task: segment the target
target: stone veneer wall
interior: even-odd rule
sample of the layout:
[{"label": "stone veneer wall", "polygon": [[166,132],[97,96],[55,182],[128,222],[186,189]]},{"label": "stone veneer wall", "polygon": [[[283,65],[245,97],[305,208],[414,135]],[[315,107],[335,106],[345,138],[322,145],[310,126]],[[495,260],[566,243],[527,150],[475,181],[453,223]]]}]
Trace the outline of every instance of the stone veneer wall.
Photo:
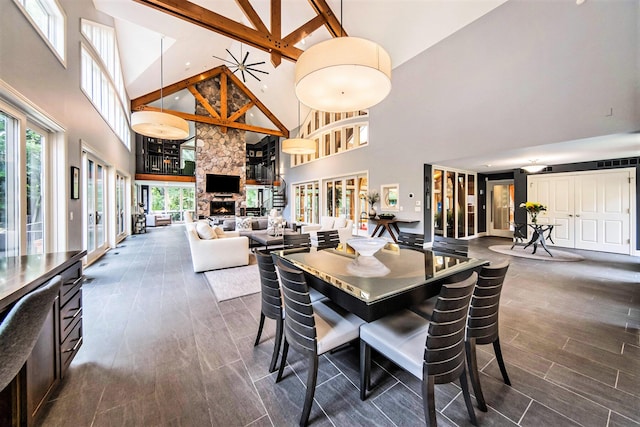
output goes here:
[{"label": "stone veneer wall", "polygon": [[[196,214],[209,216],[210,200],[230,200],[228,199],[215,198],[213,194],[205,192],[206,180],[206,174],[208,173],[240,176],[240,194],[233,194],[233,199],[236,203],[236,213],[239,214],[240,207],[245,198],[246,164],[246,152],[245,131],[229,128],[224,134],[219,126],[200,123],[195,123],[196,163],[196,191],[197,201]],[[220,75],[197,84],[196,88],[213,107],[216,111],[220,113]],[[251,100],[228,79],[227,98],[227,110],[229,116]],[[195,114],[209,116],[208,112],[196,101]],[[237,120],[244,123],[244,116]]]}]

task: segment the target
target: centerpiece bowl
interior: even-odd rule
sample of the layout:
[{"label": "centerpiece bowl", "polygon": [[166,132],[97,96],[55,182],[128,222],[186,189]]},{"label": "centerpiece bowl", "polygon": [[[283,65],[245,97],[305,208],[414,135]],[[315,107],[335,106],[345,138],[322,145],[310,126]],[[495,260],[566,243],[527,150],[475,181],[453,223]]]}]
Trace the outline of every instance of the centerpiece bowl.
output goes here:
[{"label": "centerpiece bowl", "polygon": [[373,256],[376,252],[382,248],[388,243],[387,240],[380,238],[353,238],[348,240],[347,239],[347,244],[353,248],[361,256]]}]

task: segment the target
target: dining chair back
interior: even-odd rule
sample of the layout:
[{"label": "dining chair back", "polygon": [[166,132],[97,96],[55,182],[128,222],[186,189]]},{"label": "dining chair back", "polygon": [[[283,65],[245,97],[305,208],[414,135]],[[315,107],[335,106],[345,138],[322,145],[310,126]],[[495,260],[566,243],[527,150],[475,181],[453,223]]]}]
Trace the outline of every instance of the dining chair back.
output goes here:
[{"label": "dining chair back", "polygon": [[458,239],[436,235],[434,239],[432,247],[433,251],[450,254],[462,256],[467,256],[469,249],[469,244],[467,240]]},{"label": "dining chair back", "polygon": [[42,286],[22,297],[10,310],[0,325],[0,391],[6,388],[16,376],[29,357],[37,341],[46,319],[59,292],[62,281],[61,276],[57,275]]},{"label": "dining chair back", "polygon": [[477,425],[466,376],[465,349],[464,345],[467,315],[470,300],[478,275],[474,272],[470,277],[461,281],[442,285],[432,317],[428,320],[409,310],[403,310],[362,326],[360,332],[361,341],[360,358],[360,379],[361,399],[364,400],[370,385],[370,369],[371,347],[405,370],[422,380],[422,392],[425,420],[428,426],[436,426],[434,385],[447,383],[459,379],[468,413],[472,424]]},{"label": "dining chair back", "polygon": [[309,289],[302,271],[290,268],[278,260],[276,265],[278,270],[283,292],[286,315],[284,321],[284,333],[285,337],[279,371],[275,382],[281,381],[286,362],[289,345],[308,359],[309,367],[307,379],[305,400],[299,424],[304,427],[308,421],[316,388],[319,355],[343,345],[358,338],[360,325],[365,323],[356,316],[341,309],[325,299],[312,304],[309,294]]},{"label": "dining chair back", "polygon": [[500,298],[503,285],[509,266],[510,261],[506,260],[498,264],[485,266],[480,271],[470,304],[466,332],[465,347],[471,381],[479,408],[483,411],[487,410],[481,387],[476,356],[476,345],[483,345],[492,344],[501,373],[505,384],[511,385],[502,356],[499,339],[499,326],[498,319]]},{"label": "dining chair back", "polygon": [[283,333],[283,313],[280,285],[274,262],[272,256],[267,252],[256,250],[255,254],[257,261],[261,284],[261,310],[259,327],[254,346],[259,344],[265,321],[265,317],[276,320],[276,331],[274,347],[269,369],[269,372],[274,372],[280,350]]},{"label": "dining chair back", "polygon": [[311,246],[310,235],[307,233],[298,234],[296,233],[292,233],[288,234],[283,234],[283,245],[285,249],[300,248],[310,248]]},{"label": "dining chair back", "polygon": [[340,241],[338,230],[326,230],[324,231],[317,231],[318,249],[335,248],[339,245]]},{"label": "dining chair back", "polygon": [[396,240],[398,245],[411,248],[418,248],[422,249],[424,244],[424,234],[411,233],[405,232],[400,232]]}]

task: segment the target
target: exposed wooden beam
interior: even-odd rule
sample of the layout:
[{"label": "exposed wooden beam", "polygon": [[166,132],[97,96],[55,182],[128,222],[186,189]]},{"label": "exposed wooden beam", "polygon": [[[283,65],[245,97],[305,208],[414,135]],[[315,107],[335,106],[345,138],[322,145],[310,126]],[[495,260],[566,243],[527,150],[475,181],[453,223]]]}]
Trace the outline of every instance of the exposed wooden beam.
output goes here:
[{"label": "exposed wooden beam", "polygon": [[[223,72],[220,76],[220,118],[225,121],[228,117],[228,106],[227,104],[228,100],[227,95],[228,91],[227,84],[227,75]],[[223,126],[221,130],[223,134],[227,132],[227,128]]]},{"label": "exposed wooden beam", "polygon": [[230,121],[234,122],[247,112],[250,108],[254,106],[254,102],[250,101],[230,116],[229,119]]},{"label": "exposed wooden beam", "polygon": [[269,34],[269,30],[262,21],[260,17],[248,0],[236,0],[236,2],[243,12],[247,18],[252,24],[256,30],[264,34]]},{"label": "exposed wooden beam", "polygon": [[332,35],[334,37],[339,37],[348,35],[335,15],[325,0],[308,0],[312,7],[313,7],[317,14],[323,16],[325,20],[325,25],[327,29]]},{"label": "exposed wooden beam", "polygon": [[163,181],[178,182],[196,182],[195,176],[173,175],[150,174],[140,173],[135,173],[135,180]]},{"label": "exposed wooden beam", "polygon": [[189,90],[195,98],[205,109],[211,116],[220,119],[221,117],[220,116],[205,98],[199,93],[195,87],[195,85],[187,87]]},{"label": "exposed wooden beam", "polygon": [[[271,6],[270,10],[271,20],[271,34],[274,39],[278,41],[278,43],[282,43],[281,24],[281,0],[271,0]],[[271,52],[271,61],[274,67],[276,67],[280,65],[282,57],[278,52]]]},{"label": "exposed wooden beam", "polygon": [[325,24],[325,20],[323,16],[318,15],[311,20],[299,27],[288,35],[283,38],[283,41],[289,44],[294,45],[299,42],[321,26]]},{"label": "exposed wooden beam", "polygon": [[[198,83],[216,76],[219,75],[226,66],[222,65],[217,67],[162,88],[162,92],[163,96],[168,96],[181,90],[185,89]],[[138,110],[140,107],[160,99],[161,90],[159,89],[135,99],[131,100],[131,110]]]},{"label": "exposed wooden beam", "polygon": [[291,45],[282,42],[281,38],[276,39],[268,33],[264,33],[237,22],[198,5],[185,0],[133,0],[135,1],[215,32],[250,45],[254,47],[270,53],[277,52],[285,58],[295,62],[303,51]]},{"label": "exposed wooden beam", "polygon": [[[274,129],[265,128],[237,122],[233,122],[228,119],[221,119],[193,114],[185,113],[177,111],[164,109],[164,112],[178,116],[186,120],[215,125],[223,127],[228,127],[242,130],[288,138],[288,131],[285,133],[278,129],[274,130]],[[147,111],[160,111],[160,108],[147,106],[143,106],[140,110]]]}]

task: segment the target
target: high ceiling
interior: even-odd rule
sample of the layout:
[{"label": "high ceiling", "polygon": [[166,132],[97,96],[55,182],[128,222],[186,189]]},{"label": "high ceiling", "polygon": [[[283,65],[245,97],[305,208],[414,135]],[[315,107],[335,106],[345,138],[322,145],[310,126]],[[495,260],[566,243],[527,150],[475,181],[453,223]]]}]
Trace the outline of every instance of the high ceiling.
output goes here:
[{"label": "high ceiling", "polygon": [[[249,52],[248,63],[266,62],[254,67],[269,74],[255,73],[261,82],[246,74],[246,85],[273,114],[290,130],[298,127],[298,105],[294,90],[294,63],[283,58],[279,66],[274,67],[269,54],[225,36],[185,21],[132,0],[93,0],[96,8],[114,18],[126,87],[132,100],[160,88],[160,39],[164,36],[163,71],[164,87],[223,64],[231,65],[215,57],[233,61],[226,49],[239,59]],[[342,18],[342,24],[348,35],[370,39],[378,43],[389,52],[394,68],[402,64],[502,4],[508,0],[343,0],[342,9],[340,0],[325,0],[338,19]],[[455,158],[441,165],[485,172],[514,169],[532,160],[553,164],[610,158],[637,156],[640,145],[640,135],[634,134],[567,142],[551,146],[535,147],[512,152],[490,153],[484,158],[463,159]],[[238,3],[249,1],[266,27],[270,25],[270,0],[192,0],[197,5],[252,28]],[[317,15],[307,0],[281,0],[281,35],[287,35]],[[194,98],[185,91],[165,98],[163,107],[181,111],[193,111]],[[323,25],[295,46],[302,49],[331,37],[327,29]],[[247,122],[256,126],[273,127],[265,116],[253,108],[247,116]],[[263,136],[253,134],[247,142],[255,142]],[[308,112],[308,108],[301,106],[302,119]],[[165,0],[184,6],[183,0]]]}]

